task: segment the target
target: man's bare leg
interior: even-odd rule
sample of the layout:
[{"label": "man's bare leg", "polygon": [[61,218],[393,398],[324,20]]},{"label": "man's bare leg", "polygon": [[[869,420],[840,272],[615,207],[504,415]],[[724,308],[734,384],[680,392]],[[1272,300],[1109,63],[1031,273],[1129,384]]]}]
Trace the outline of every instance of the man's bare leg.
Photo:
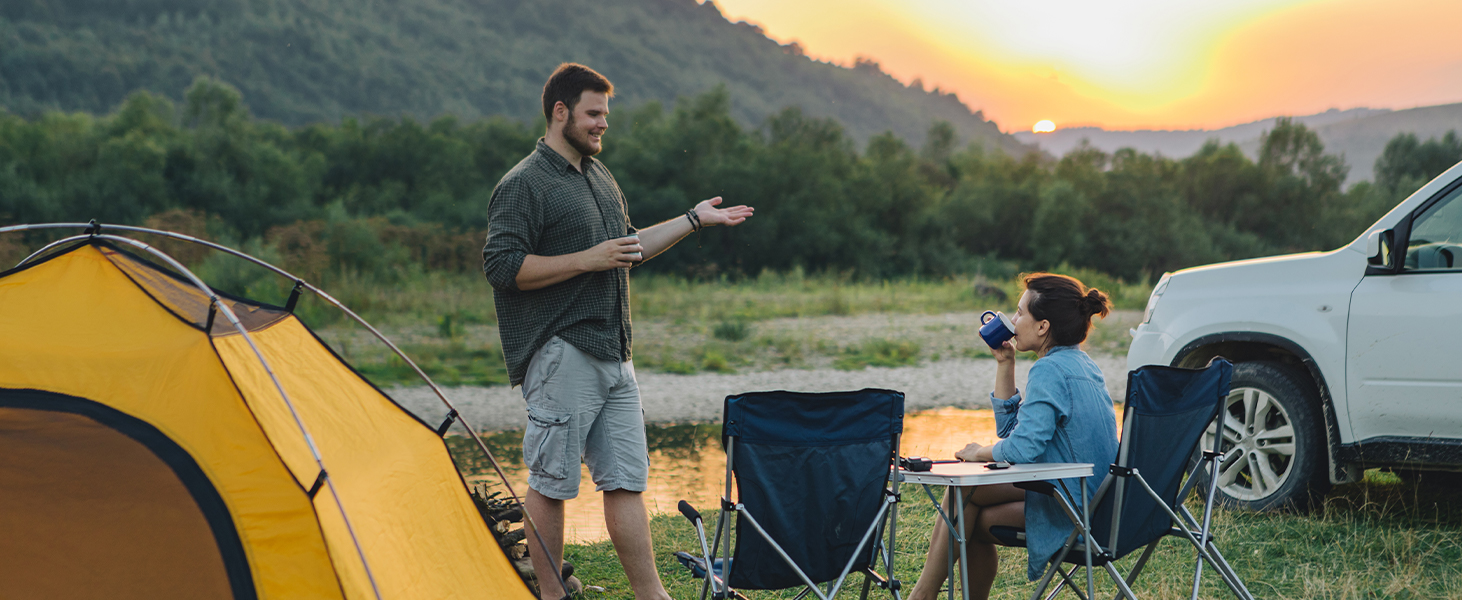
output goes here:
[{"label": "man's bare leg", "polygon": [[[530,518],[525,523],[526,542],[528,546],[532,565],[537,576],[541,600],[559,600],[566,595],[555,572],[557,566],[562,564],[563,540],[564,501],[546,497],[530,487],[525,498],[525,507]],[[536,536],[536,531],[549,549],[549,555],[546,555]]]},{"label": "man's bare leg", "polygon": [[663,586],[655,564],[649,528],[649,520],[641,493],[622,490],[604,491],[604,505],[607,529],[636,598],[640,600],[670,600]]}]

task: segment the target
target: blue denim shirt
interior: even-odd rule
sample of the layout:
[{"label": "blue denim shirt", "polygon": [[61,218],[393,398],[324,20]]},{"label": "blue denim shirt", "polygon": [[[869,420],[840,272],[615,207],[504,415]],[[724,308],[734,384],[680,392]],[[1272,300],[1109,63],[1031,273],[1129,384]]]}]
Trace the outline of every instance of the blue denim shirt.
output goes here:
[{"label": "blue denim shirt", "polygon": [[[1086,479],[1090,499],[1101,484],[1108,466],[1117,456],[1118,442],[1113,402],[1107,391],[1102,372],[1088,355],[1074,346],[1055,347],[1029,369],[1025,399],[1020,391],[1009,399],[992,398],[998,437],[1003,438],[991,447],[994,459],[1011,463],[1090,463],[1094,465],[1094,475]],[[1030,581],[1040,577],[1050,559],[1059,551],[1073,527],[1056,499],[1027,491],[1025,509],[1025,526],[1029,556],[1028,575]],[[1077,479],[1065,480],[1070,491],[1077,493]]]}]

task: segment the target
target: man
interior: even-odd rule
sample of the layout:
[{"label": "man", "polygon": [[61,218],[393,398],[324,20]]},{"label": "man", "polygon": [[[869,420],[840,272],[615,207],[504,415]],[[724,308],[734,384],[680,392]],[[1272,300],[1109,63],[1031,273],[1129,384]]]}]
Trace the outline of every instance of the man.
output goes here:
[{"label": "man", "polygon": [[[556,600],[566,595],[555,573],[562,557],[564,501],[578,496],[580,459],[589,466],[597,491],[602,491],[607,529],[637,599],[667,599],[654,562],[646,511],[641,494],[647,487],[649,462],[640,399],[631,361],[631,325],[628,297],[629,268],[664,251],[693,231],[706,226],[740,224],[754,212],[747,206],[719,209],[720,197],[702,201],[685,214],[640,231],[630,225],[625,199],[607,168],[592,156],[601,151],[613,87],[607,79],[582,64],[560,64],[545,84],[542,100],[548,130],[533,152],[508,172],[495,188],[489,206],[489,232],[484,251],[484,273],[494,289],[502,345],[512,385],[521,385],[528,412],[523,454],[530,473],[525,505],[532,523],[526,532],[542,599]],[[538,544],[536,533],[548,547],[548,556]]]}]

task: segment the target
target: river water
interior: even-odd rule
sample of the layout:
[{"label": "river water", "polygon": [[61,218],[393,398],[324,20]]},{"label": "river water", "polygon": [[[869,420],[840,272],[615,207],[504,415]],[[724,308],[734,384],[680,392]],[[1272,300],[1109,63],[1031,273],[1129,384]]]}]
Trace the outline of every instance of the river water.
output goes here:
[{"label": "river water", "polygon": [[[725,454],[719,444],[721,424],[689,424],[671,425],[651,424],[646,427],[651,465],[648,491],[644,495],[650,513],[674,513],[680,500],[686,500],[704,513],[714,512],[725,489]],[[970,442],[990,444],[997,440],[993,411],[942,408],[908,413],[905,419],[900,451],[901,456],[925,456],[936,459],[947,459]],[[607,539],[601,494],[596,493],[587,468],[582,466],[580,495],[566,503],[566,542],[587,543]],[[526,492],[527,473],[522,461],[522,434],[522,430],[487,433],[485,439],[516,492],[521,495]],[[487,485],[490,491],[504,491],[502,483],[486,460],[467,438],[452,435],[447,439],[468,484],[476,486]],[[1115,405],[1116,417],[1121,417],[1121,405]]]}]

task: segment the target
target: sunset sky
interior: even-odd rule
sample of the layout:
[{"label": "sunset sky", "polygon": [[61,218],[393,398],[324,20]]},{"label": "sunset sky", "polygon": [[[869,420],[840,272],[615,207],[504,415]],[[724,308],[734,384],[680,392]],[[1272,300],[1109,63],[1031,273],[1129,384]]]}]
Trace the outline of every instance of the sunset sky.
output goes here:
[{"label": "sunset sky", "polygon": [[811,57],[847,65],[857,56],[870,57],[903,83],[919,78],[925,86],[951,91],[1009,132],[1028,130],[1040,120],[1051,120],[1060,128],[1094,124],[1110,129],[1213,129],[1280,115],[1301,115],[1359,107],[1402,109],[1461,101],[1461,4],[1459,0],[1191,0],[714,0],[729,20],[754,22],[779,42],[798,41]]}]

